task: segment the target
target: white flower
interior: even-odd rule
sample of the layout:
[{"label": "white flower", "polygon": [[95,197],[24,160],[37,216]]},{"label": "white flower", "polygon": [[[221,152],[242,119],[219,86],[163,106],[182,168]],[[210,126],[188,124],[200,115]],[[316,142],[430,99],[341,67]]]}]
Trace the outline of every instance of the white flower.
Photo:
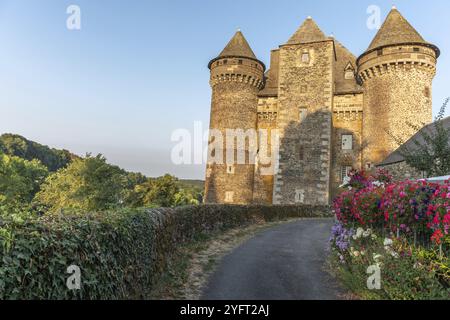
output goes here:
[{"label": "white flower", "polygon": [[387,238],[385,238],[384,243],[385,248],[386,246],[390,246],[394,243],[393,242],[391,239]]},{"label": "white flower", "polygon": [[384,188],[385,184],[382,182],[378,181],[375,181],[371,183],[376,187],[380,187]]},{"label": "white flower", "polygon": [[350,254],[352,254],[352,256],[357,257],[361,254],[360,253],[359,251],[354,251]]},{"label": "white flower", "polygon": [[346,176],[347,177],[344,177],[342,185],[338,186],[341,188],[346,187],[350,182],[350,177]]},{"label": "white flower", "polygon": [[372,230],[370,228],[368,229],[367,230],[363,232],[363,237],[367,238],[368,237],[372,234]]},{"label": "white flower", "polygon": [[376,234],[372,234],[371,237],[372,240],[376,240],[377,239],[377,235]]},{"label": "white flower", "polygon": [[362,234],[363,236],[364,230],[364,229],[360,227],[360,228],[357,229],[356,233],[353,237],[354,240],[361,238]]}]

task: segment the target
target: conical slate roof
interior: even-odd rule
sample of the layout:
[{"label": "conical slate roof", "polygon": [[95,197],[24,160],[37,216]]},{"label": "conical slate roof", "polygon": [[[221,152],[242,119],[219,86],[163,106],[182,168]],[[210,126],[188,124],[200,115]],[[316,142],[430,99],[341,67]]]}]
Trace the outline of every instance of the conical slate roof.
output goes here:
[{"label": "conical slate roof", "polygon": [[380,29],[367,50],[367,51],[371,51],[377,48],[398,44],[407,43],[421,43],[425,45],[429,45],[407,20],[403,17],[399,11],[394,7],[393,7]]},{"label": "conical slate roof", "polygon": [[241,31],[237,31],[233,37],[218,57],[234,56],[245,57],[256,59],[256,57],[254,53]]},{"label": "conical slate roof", "polygon": [[328,39],[311,17],[308,17],[300,27],[289,40],[286,44],[291,44],[306,43],[326,40]]}]

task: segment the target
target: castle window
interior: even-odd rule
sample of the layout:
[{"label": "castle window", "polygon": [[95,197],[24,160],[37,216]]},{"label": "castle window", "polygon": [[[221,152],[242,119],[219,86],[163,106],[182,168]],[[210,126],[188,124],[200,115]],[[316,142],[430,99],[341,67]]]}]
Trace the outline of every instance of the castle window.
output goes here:
[{"label": "castle window", "polygon": [[223,64],[227,64],[228,60],[225,60],[224,59]]},{"label": "castle window", "polygon": [[343,182],[345,178],[349,176],[349,174],[353,168],[351,167],[353,166],[342,166],[341,169],[341,177],[340,177],[342,182]]},{"label": "castle window", "polygon": [[368,170],[372,169],[372,163],[368,162],[367,164],[366,162],[366,169]]},{"label": "castle window", "polygon": [[309,53],[303,53],[302,56],[301,61],[302,59],[302,63],[308,63],[310,62],[310,58]]},{"label": "castle window", "polygon": [[303,161],[304,159],[304,147],[303,145],[299,145],[298,148],[298,156],[300,161]]},{"label": "castle window", "polygon": [[430,98],[431,94],[430,89],[430,87],[425,87],[424,93],[426,98]]},{"label": "castle window", "polygon": [[233,174],[235,173],[235,169],[234,165],[227,165],[227,174]]},{"label": "castle window", "polygon": [[243,60],[238,60],[238,64],[241,65],[243,64]]},{"label": "castle window", "polygon": [[305,194],[305,190],[301,189],[296,189],[295,192],[294,202],[296,203],[300,203],[300,204],[304,203]]},{"label": "castle window", "polygon": [[232,203],[234,200],[233,201],[234,197],[234,192],[230,191],[229,191],[225,193],[225,202],[230,203]]},{"label": "castle window", "polygon": [[420,48],[416,47],[414,47],[413,50],[415,52],[420,52]]},{"label": "castle window", "polygon": [[307,116],[307,108],[305,107],[301,107],[299,110],[299,120],[301,124],[306,118]]},{"label": "castle window", "polygon": [[345,134],[347,135],[342,135],[342,150],[352,150],[353,148],[353,135],[349,135]]},{"label": "castle window", "polygon": [[346,80],[354,79],[355,75],[354,76],[354,71],[352,70],[346,70],[344,76]]},{"label": "castle window", "polygon": [[383,49],[378,49],[377,51],[377,55],[380,56],[383,54]]}]

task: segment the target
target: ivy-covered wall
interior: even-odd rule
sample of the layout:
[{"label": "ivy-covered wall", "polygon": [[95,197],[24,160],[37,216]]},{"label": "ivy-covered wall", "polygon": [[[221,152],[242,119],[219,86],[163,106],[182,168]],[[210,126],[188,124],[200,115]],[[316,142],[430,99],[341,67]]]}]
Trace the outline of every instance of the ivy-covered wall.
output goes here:
[{"label": "ivy-covered wall", "polygon": [[[34,217],[20,217],[16,215],[0,218],[0,299],[140,299],[148,297],[148,293],[166,266],[167,260],[179,245],[188,242],[201,233],[211,233],[237,227],[249,225],[258,221],[271,221],[299,217],[319,217],[332,215],[330,209],[324,206],[239,206],[205,205],[192,207],[149,209],[70,215]],[[67,268],[73,264],[81,269],[81,290],[69,290],[66,284],[67,280],[71,275],[67,273]]]}]

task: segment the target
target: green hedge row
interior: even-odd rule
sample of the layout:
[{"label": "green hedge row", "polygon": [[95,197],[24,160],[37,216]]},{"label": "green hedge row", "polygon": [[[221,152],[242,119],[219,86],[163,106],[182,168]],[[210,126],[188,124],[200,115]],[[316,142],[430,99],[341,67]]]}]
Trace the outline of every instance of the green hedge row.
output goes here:
[{"label": "green hedge row", "polygon": [[[135,299],[146,298],[151,287],[166,266],[167,259],[179,244],[188,242],[201,233],[209,233],[241,226],[246,226],[259,221],[273,221],[298,217],[321,217],[330,215],[330,208],[321,206],[237,206],[205,205],[193,207],[151,209],[78,215],[50,216],[23,219],[15,216],[0,219],[0,299]],[[81,270],[81,290],[69,290],[65,284],[70,274],[66,273],[69,265],[78,265]]]}]

